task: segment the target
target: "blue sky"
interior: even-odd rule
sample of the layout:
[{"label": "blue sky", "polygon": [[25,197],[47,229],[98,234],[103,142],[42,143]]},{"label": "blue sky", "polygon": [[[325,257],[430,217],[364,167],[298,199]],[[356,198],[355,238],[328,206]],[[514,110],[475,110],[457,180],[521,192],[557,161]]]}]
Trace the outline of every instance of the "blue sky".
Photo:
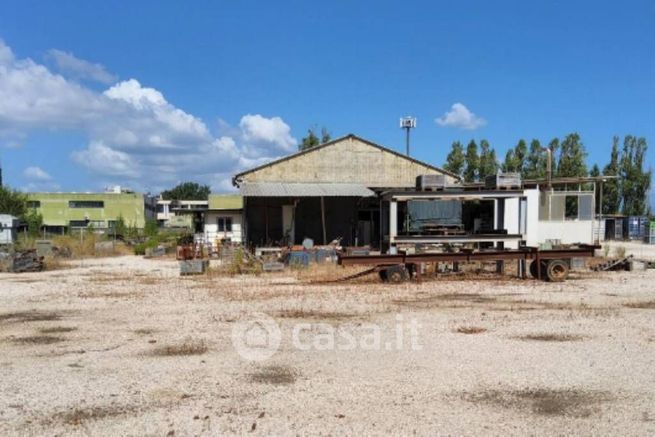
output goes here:
[{"label": "blue sky", "polygon": [[[418,127],[412,134],[413,156],[441,166],[453,140],[488,139],[501,157],[519,138],[549,140],[577,130],[589,153],[589,163],[606,164],[613,135],[644,135],[650,143],[649,164],[655,159],[655,2],[649,1],[470,1],[450,2],[330,1],[134,2],[4,1],[0,21],[0,97],[0,152],[7,184],[26,189],[97,190],[114,183],[155,191],[188,178],[210,183],[217,192],[229,188],[229,176],[238,170],[290,152],[309,126],[326,126],[335,137],[352,132],[401,151],[405,141],[397,119],[408,114],[418,117]],[[458,103],[464,106],[443,126],[434,121]]]}]

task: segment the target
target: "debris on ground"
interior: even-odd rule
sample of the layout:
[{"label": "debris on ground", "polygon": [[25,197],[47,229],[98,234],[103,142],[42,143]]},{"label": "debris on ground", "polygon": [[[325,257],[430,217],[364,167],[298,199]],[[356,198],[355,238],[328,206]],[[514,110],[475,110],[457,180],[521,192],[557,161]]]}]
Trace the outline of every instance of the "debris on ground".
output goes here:
[{"label": "debris on ground", "polygon": [[31,272],[36,272],[44,270],[45,265],[43,256],[38,256],[36,249],[30,249],[28,250],[24,250],[12,252],[3,252],[0,256],[0,271],[4,271],[16,273]]}]

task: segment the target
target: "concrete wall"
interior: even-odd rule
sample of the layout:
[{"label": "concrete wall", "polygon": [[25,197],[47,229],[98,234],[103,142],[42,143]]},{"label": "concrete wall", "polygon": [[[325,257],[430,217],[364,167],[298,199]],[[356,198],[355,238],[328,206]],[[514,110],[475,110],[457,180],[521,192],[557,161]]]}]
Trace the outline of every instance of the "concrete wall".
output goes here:
[{"label": "concrete wall", "polygon": [[342,140],[306,153],[295,156],[271,166],[265,167],[244,175],[243,180],[250,182],[329,182],[360,183],[368,187],[411,187],[415,186],[417,176],[424,174],[442,174],[430,167],[381,149],[365,142],[355,137],[349,136]]},{"label": "concrete wall", "polygon": [[[207,241],[213,244],[218,239],[228,238],[235,243],[242,243],[243,236],[242,227],[243,218],[242,213],[234,211],[209,211],[204,214],[205,218],[204,231]],[[228,217],[232,218],[232,232],[218,232],[218,217]]]},{"label": "concrete wall", "polygon": [[[97,228],[108,227],[108,221],[113,221],[122,216],[127,226],[135,226],[142,229],[145,225],[146,212],[144,195],[136,193],[28,193],[28,201],[40,201],[40,206],[35,210],[43,215],[43,225],[48,226],[69,226],[70,220],[83,220],[87,217]],[[80,201],[104,201],[104,208],[70,208],[68,203],[73,200]]]}]

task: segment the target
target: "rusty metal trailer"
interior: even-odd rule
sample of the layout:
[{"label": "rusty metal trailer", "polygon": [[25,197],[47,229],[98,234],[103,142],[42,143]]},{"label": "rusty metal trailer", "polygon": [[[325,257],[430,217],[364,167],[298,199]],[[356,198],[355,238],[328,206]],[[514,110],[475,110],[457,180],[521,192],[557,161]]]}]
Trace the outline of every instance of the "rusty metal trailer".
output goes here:
[{"label": "rusty metal trailer", "polygon": [[366,255],[352,255],[338,254],[338,263],[343,266],[356,265],[368,265],[374,267],[348,278],[377,272],[382,280],[388,282],[399,283],[414,277],[420,281],[421,277],[421,264],[428,263],[451,262],[456,266],[460,263],[475,261],[496,261],[499,271],[503,269],[505,261],[518,261],[520,265],[519,274],[522,279],[526,277],[526,264],[530,261],[529,271],[534,278],[558,282],[564,281],[568,276],[570,268],[571,259],[593,257],[595,252],[601,246],[593,245],[581,245],[571,248],[542,250],[532,247],[522,247],[518,249],[498,250],[463,251],[451,253],[431,253],[409,254],[403,252],[396,254]]}]

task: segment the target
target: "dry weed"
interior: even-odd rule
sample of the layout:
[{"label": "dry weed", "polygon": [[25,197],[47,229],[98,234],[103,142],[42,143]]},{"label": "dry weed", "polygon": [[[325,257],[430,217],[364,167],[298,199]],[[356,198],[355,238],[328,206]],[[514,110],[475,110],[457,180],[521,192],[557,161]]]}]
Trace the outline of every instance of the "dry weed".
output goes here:
[{"label": "dry weed", "polygon": [[571,389],[525,389],[523,390],[490,390],[477,393],[465,393],[462,397],[467,401],[477,403],[481,402],[506,408],[520,410],[530,410],[533,414],[548,416],[560,416],[587,417],[597,410],[600,404],[611,400],[611,396],[606,392]]},{"label": "dry weed", "polygon": [[100,406],[81,408],[75,408],[69,411],[57,413],[53,415],[53,419],[60,421],[68,425],[80,425],[87,421],[105,419],[103,418],[115,417],[132,413],[137,409],[132,406],[119,406],[111,405],[109,406]]},{"label": "dry weed", "polygon": [[470,326],[464,326],[456,329],[457,334],[458,333],[465,334],[477,334],[482,333],[487,331],[487,329],[482,327]]},{"label": "dry weed", "polygon": [[204,340],[186,339],[181,344],[162,346],[151,351],[151,355],[156,356],[178,356],[201,355],[208,351],[208,346]]},{"label": "dry weed", "polygon": [[565,342],[580,341],[586,338],[581,335],[568,334],[556,333],[541,333],[539,334],[529,334],[521,336],[514,337],[515,339],[529,341],[557,342]]},{"label": "dry weed", "polygon": [[288,309],[276,313],[275,316],[280,318],[299,319],[331,320],[341,320],[348,319],[358,316],[355,314],[332,311],[324,311],[305,309]]},{"label": "dry weed", "polygon": [[624,306],[626,307],[636,309],[655,309],[655,299],[650,301],[635,302],[625,303]]},{"label": "dry weed", "polygon": [[64,333],[72,332],[77,330],[77,328],[75,327],[68,327],[61,326],[57,327],[48,327],[40,329],[39,328],[39,332],[43,334]]},{"label": "dry weed", "polygon": [[28,345],[47,345],[64,341],[65,339],[61,337],[52,336],[46,335],[38,335],[34,336],[20,337],[12,339],[13,342],[17,344]]},{"label": "dry weed", "polygon": [[15,323],[18,322],[51,321],[56,321],[61,319],[61,314],[56,312],[42,311],[32,310],[34,311],[27,311],[7,313],[0,314],[0,322],[6,321]]},{"label": "dry weed", "polygon": [[297,375],[292,369],[286,366],[273,365],[261,368],[249,375],[250,381],[256,383],[279,385],[287,385],[292,384],[296,381]]}]

